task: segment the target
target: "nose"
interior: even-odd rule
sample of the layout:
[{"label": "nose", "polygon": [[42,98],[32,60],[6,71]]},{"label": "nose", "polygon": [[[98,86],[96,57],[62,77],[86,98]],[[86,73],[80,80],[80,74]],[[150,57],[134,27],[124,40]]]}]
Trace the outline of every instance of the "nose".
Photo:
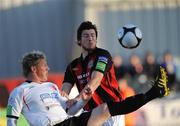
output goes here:
[{"label": "nose", "polygon": [[93,40],[93,36],[90,35],[89,38],[89,40]]}]

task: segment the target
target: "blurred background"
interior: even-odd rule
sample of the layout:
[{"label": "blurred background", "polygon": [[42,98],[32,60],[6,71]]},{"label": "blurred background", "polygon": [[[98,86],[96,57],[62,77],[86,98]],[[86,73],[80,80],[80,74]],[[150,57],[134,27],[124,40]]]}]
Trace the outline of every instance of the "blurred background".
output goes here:
[{"label": "blurred background", "polygon": [[[134,95],[132,94],[146,91],[151,85],[149,81],[154,78],[158,65],[160,64],[166,67],[170,80],[169,85],[173,91],[169,97],[159,100],[155,100],[125,119],[127,119],[127,126],[176,126],[180,125],[180,94],[180,37],[180,0],[0,0],[0,126],[5,126],[5,109],[9,93],[24,80],[21,75],[20,59],[24,53],[34,50],[41,50],[46,54],[50,70],[50,75],[49,80],[56,82],[59,87],[60,88],[66,66],[72,59],[80,55],[80,49],[76,43],[76,31],[79,25],[83,21],[90,20],[97,26],[99,34],[98,39],[98,46],[107,49],[112,54],[115,65],[116,73],[119,84],[124,93],[125,96]],[[126,24],[135,24],[140,28],[143,34],[142,42],[138,48],[131,50],[122,48],[118,42],[117,33],[118,29]],[[19,123],[20,126],[28,125],[25,120]]]}]

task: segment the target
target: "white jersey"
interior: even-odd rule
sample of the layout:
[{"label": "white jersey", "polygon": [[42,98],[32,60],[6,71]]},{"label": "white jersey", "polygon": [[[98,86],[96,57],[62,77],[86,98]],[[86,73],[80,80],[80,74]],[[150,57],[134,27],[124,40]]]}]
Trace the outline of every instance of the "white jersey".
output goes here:
[{"label": "white jersey", "polygon": [[8,102],[7,113],[7,117],[12,117],[17,118],[20,116],[21,112],[25,117],[31,126],[46,126],[53,125],[57,123],[61,122],[68,118],[68,116],[66,112],[65,112],[67,99],[61,96],[59,93],[58,87],[54,84],[50,82],[46,82],[39,84],[40,83],[30,82],[24,82],[23,84],[14,89],[12,93],[10,95]]},{"label": "white jersey", "polygon": [[103,125],[104,126],[125,126],[125,119],[124,115],[117,115],[119,116],[114,116],[109,118]]}]

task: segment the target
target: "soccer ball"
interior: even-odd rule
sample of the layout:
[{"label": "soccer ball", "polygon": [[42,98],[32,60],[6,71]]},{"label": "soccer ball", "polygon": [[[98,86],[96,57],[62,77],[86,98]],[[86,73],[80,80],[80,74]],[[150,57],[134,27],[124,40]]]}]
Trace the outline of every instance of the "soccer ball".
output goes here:
[{"label": "soccer ball", "polygon": [[129,24],[125,25],[119,29],[118,34],[118,39],[119,43],[123,46],[122,47],[126,48],[131,49],[138,47],[142,39],[142,33],[140,29],[136,26],[132,24]]}]

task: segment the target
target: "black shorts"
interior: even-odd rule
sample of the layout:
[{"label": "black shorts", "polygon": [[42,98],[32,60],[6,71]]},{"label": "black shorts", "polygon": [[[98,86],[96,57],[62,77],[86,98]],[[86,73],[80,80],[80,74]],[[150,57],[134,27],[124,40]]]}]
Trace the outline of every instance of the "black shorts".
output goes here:
[{"label": "black shorts", "polygon": [[76,117],[77,116],[75,116],[63,121],[63,122],[57,124],[54,126],[87,126],[87,123],[91,115],[91,112],[93,111],[88,111],[90,112],[85,112]]}]

